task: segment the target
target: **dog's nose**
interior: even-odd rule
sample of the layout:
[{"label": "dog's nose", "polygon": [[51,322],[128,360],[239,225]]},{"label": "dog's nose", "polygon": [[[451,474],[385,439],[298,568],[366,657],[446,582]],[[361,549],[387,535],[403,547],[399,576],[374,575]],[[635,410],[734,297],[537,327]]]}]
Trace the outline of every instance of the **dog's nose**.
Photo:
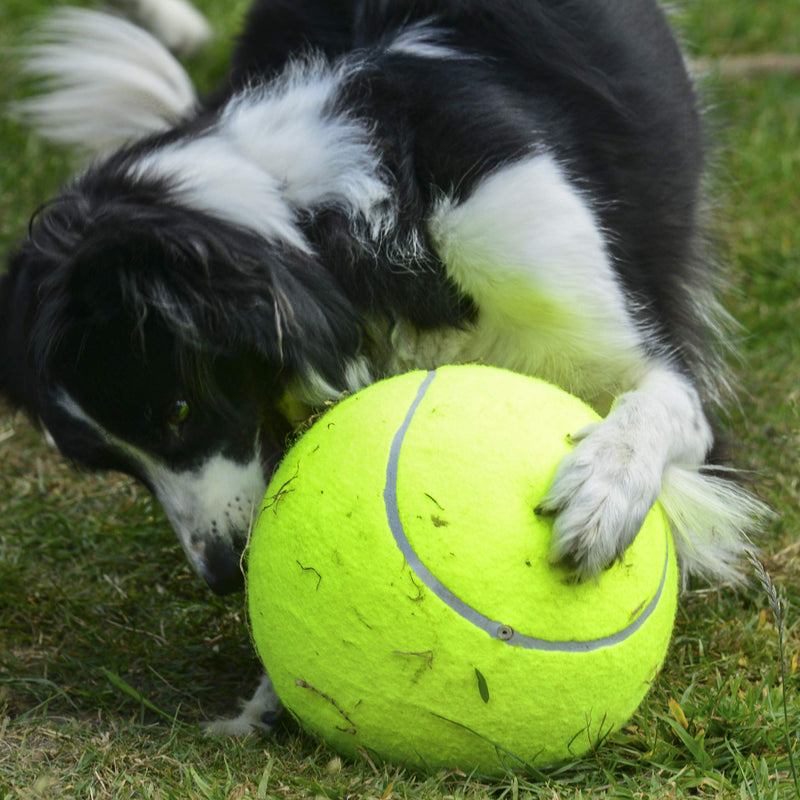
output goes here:
[{"label": "dog's nose", "polygon": [[218,595],[226,595],[244,588],[244,578],[241,563],[241,550],[234,547],[229,543],[217,540],[206,543],[202,569],[203,576],[211,590]]}]

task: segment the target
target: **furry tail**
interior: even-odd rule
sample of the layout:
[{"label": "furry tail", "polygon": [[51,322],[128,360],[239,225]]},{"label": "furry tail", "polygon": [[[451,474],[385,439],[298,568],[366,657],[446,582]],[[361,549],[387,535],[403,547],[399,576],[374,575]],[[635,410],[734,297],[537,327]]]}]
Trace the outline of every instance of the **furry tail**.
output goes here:
[{"label": "furry tail", "polygon": [[659,500],[671,524],[684,584],[693,574],[707,579],[742,584],[745,580],[741,570],[746,552],[756,549],[749,539],[749,533],[758,530],[773,514],[764,504],[734,481],[709,472],[709,468],[695,469],[673,465],[666,470]]},{"label": "furry tail", "polygon": [[212,38],[212,30],[207,20],[186,0],[117,0],[124,10],[128,12],[133,20],[149,30],[172,51],[182,55],[187,55],[199,49]]},{"label": "furry tail", "polygon": [[117,16],[84,9],[68,8],[54,13],[46,19],[24,57],[22,71],[40,81],[42,93],[11,105],[11,114],[47,138],[94,155],[102,154],[133,140],[166,129],[188,114],[196,106],[197,98],[191,81],[184,69],[167,48],[146,31]]}]

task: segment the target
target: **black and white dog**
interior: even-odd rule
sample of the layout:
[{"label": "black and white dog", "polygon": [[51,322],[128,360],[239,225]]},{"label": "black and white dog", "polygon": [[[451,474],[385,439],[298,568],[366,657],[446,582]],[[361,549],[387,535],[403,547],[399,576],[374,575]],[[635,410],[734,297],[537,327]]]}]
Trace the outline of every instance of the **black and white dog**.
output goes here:
[{"label": "black and white dog", "polygon": [[[553,557],[589,579],[624,553],[659,494],[673,525],[684,571],[731,579],[759,504],[708,464],[714,443],[713,420],[728,391],[722,359],[726,318],[714,297],[716,274],[703,234],[704,142],[698,98],[663,13],[651,0],[261,0],[250,11],[225,84],[214,97],[198,101],[182,68],[158,41],[123,20],[83,10],[58,13],[30,57],[33,70],[52,75],[51,90],[23,108],[39,128],[94,153],[95,161],[56,199],[38,211],[0,286],[0,388],[42,424],[68,458],[93,468],[122,470],[140,479],[161,502],[196,570],[220,593],[241,586],[240,558],[255,510],[290,431],[314,408],[403,369],[480,361],[549,379],[591,402],[606,418],[576,435],[543,507],[554,519]],[[240,726],[247,728],[270,698],[264,686]]]}]

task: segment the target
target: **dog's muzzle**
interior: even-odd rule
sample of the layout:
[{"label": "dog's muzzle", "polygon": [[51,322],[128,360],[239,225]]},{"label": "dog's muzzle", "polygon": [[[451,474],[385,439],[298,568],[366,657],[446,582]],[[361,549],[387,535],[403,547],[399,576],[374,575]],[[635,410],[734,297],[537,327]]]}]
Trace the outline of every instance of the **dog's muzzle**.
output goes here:
[{"label": "dog's muzzle", "polygon": [[212,540],[206,543],[203,560],[199,565],[199,572],[210,588],[215,594],[222,595],[229,594],[244,588],[244,579],[242,559],[242,553],[243,547],[232,546],[230,542],[219,540]]}]

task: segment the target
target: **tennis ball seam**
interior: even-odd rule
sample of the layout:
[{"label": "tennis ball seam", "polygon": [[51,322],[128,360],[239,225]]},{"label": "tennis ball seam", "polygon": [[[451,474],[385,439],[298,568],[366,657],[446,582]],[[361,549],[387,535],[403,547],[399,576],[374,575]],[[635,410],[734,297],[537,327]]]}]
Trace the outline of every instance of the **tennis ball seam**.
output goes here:
[{"label": "tennis ball seam", "polygon": [[405,437],[423,400],[437,375],[437,370],[431,370],[425,375],[401,424],[394,435],[390,446],[383,497],[387,521],[393,537],[408,565],[427,588],[456,613],[492,637],[512,646],[517,646],[532,650],[579,653],[615,646],[637,632],[647,621],[658,606],[665,587],[669,570],[669,531],[665,532],[665,560],[659,585],[652,599],[640,609],[640,613],[624,628],[603,637],[587,640],[550,640],[522,634],[507,623],[492,619],[464,601],[442,583],[422,561],[408,538],[401,518],[398,498],[399,462]]}]

